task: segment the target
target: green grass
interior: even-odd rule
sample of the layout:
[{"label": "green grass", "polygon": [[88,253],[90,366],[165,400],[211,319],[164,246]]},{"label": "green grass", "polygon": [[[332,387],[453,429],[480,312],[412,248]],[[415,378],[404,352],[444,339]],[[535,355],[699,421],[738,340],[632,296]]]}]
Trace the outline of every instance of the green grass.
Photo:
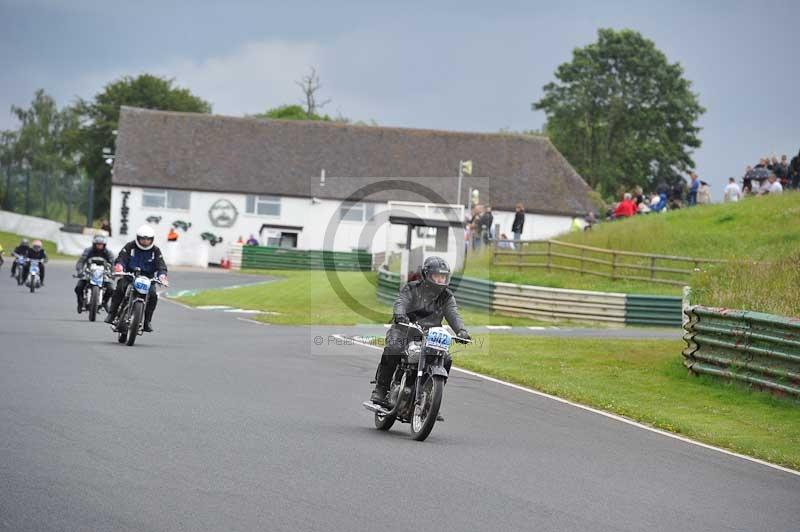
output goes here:
[{"label": "green grass", "polygon": [[[0,243],[3,247],[3,255],[6,260],[11,256],[13,249],[17,247],[23,237],[19,235],[0,231]],[[50,259],[76,259],[72,256],[59,254],[56,250],[56,246],[55,243],[46,240],[42,240],[43,246],[47,254]],[[26,237],[32,242],[35,239],[32,237]]]},{"label": "green grass", "polygon": [[736,384],[689,375],[681,362],[682,341],[574,339],[512,336],[495,334],[478,339],[483,341],[453,354],[457,366],[519,384],[627,417],[666,430],[682,434],[697,440],[800,470],[800,401],[780,398]]},{"label": "green grass", "polygon": [[[373,272],[340,272],[338,276],[347,293],[356,301],[367,307],[372,313],[366,317],[352,309],[337,294],[324,271],[270,271],[258,270],[258,274],[275,276],[280,278],[269,283],[230,289],[207,290],[194,295],[178,298],[183,302],[193,306],[210,305],[223,305],[279,313],[259,315],[256,319],[270,323],[300,325],[350,325],[370,323],[388,323],[391,318],[391,307],[377,302],[375,284],[377,275]],[[489,325],[543,325],[543,322],[521,318],[505,317],[461,308],[461,313],[468,326]]]},{"label": "green grass", "polygon": [[[739,203],[707,205],[599,224],[590,231],[560,235],[556,240],[613,250],[742,261],[783,262],[784,266],[790,265],[800,246],[800,194],[788,192],[780,196],[753,197]],[[800,315],[800,305],[785,305],[784,288],[792,286],[789,268],[744,267],[738,263],[727,266],[703,266],[704,271],[687,276],[672,276],[698,288],[694,302],[714,306],[735,306],[739,308],[751,308],[751,304],[766,312]],[[519,268],[512,266],[492,266],[490,253],[469,257],[465,275],[499,281],[563,288],[664,295],[680,295],[680,287],[640,281],[613,281],[603,277],[567,272],[548,272],[542,268]],[[659,262],[658,266],[688,268],[688,264]],[[566,259],[554,259],[555,263],[577,266],[577,262]],[[501,257],[507,262],[511,257]],[[601,266],[593,266],[609,272]],[[767,270],[771,278],[766,279]],[[636,275],[647,275],[645,271]]]}]

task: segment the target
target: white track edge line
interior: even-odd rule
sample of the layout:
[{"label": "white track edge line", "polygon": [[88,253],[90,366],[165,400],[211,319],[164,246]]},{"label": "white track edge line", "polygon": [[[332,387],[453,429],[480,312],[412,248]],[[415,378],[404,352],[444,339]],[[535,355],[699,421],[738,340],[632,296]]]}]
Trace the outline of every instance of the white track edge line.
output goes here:
[{"label": "white track edge line", "polygon": [[167,296],[159,298],[159,300],[161,300],[166,301],[171,303],[172,304],[177,305],[190,310],[197,310],[196,308],[186,304],[178,301]]},{"label": "white track edge line", "polygon": [[268,325],[267,323],[261,322],[259,321],[241,317],[236,317],[237,320],[241,321],[258,325]]},{"label": "white track edge line", "polygon": [[[664,436],[707,449],[715,451],[797,476],[800,476],[800,471],[792,469],[756,458],[697,441],[684,436],[662,430],[615,414],[577,403],[549,394],[488,376],[468,370],[453,366],[452,369],[469,375],[535,395],[546,398],[565,404],[643,429]],[[381,347],[375,346],[341,335],[332,335],[343,340],[348,340],[360,345],[382,351]]]}]

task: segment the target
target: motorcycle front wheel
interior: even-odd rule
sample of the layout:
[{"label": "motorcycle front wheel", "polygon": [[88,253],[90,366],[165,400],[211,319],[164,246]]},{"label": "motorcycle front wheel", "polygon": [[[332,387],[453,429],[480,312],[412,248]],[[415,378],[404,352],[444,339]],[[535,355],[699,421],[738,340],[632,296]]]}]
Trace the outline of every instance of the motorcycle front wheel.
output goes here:
[{"label": "motorcycle front wheel", "polygon": [[423,441],[428,437],[434,426],[441,404],[444,387],[444,377],[436,375],[434,376],[427,376],[421,384],[420,399],[414,406],[411,420],[410,429],[413,439],[417,441]]},{"label": "motorcycle front wheel", "polygon": [[36,285],[36,281],[32,276],[29,280],[30,284],[30,292],[33,293],[35,292]]},{"label": "motorcycle front wheel", "polygon": [[128,329],[127,346],[133,346],[138,335],[140,325],[142,321],[144,310],[144,302],[141,300],[135,300],[133,305],[130,322]]},{"label": "motorcycle front wheel", "polygon": [[89,308],[89,320],[93,323],[96,319],[97,312],[99,301],[99,288],[96,286],[92,286],[91,291],[90,303]]},{"label": "motorcycle front wheel", "polygon": [[392,427],[396,419],[396,415],[388,416],[383,414],[375,413],[374,420],[375,426],[378,430],[387,431]]}]

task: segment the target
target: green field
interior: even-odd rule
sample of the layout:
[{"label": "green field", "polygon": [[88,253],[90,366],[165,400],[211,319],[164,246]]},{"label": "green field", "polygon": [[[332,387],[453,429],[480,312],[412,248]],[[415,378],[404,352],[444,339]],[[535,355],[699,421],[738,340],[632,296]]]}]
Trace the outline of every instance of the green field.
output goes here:
[{"label": "green field", "polygon": [[[800,317],[800,302],[793,292],[787,299],[789,287],[797,286],[797,265],[800,258],[800,193],[788,192],[779,196],[752,197],[738,203],[707,205],[599,224],[590,231],[559,236],[556,240],[600,248],[658,254],[732,260],[737,262],[724,266],[704,266],[704,271],[692,275],[687,282],[696,289],[693,302],[713,306],[740,308]],[[465,275],[499,281],[545,286],[616,292],[679,295],[681,287],[636,281],[613,281],[606,278],[567,272],[551,272],[537,268],[520,269],[509,266],[492,266],[490,253],[469,258]],[[574,261],[554,259],[554,262],[575,265]]]},{"label": "green field", "polygon": [[[322,324],[327,325],[350,325],[372,323],[388,323],[391,319],[391,307],[377,302],[376,297],[376,274],[372,272],[341,272],[337,275],[346,291],[352,299],[368,308],[371,312],[365,316],[352,309],[333,289],[325,271],[272,271],[258,270],[258,274],[279,277],[274,282],[232,289],[210,290],[179,298],[183,302],[193,306],[210,305],[224,305],[263,311],[268,313],[255,318],[268,323],[300,325]],[[461,313],[468,326],[491,325],[545,325],[541,322],[522,318],[505,317],[461,308]]]},{"label": "green field", "polygon": [[[3,255],[5,260],[7,261],[14,249],[18,246],[22,237],[16,234],[4,232],[0,232],[0,243],[3,248]],[[66,255],[62,255],[57,252],[55,243],[46,240],[42,240],[43,246],[47,254],[50,259],[75,259],[76,257]],[[35,239],[32,237],[27,237],[31,242]]]},{"label": "green field", "polygon": [[710,378],[690,376],[681,362],[682,341],[569,339],[494,334],[479,338],[477,343],[454,354],[455,365],[611,412],[704,442],[794,468],[800,469],[800,401],[780,398]]}]

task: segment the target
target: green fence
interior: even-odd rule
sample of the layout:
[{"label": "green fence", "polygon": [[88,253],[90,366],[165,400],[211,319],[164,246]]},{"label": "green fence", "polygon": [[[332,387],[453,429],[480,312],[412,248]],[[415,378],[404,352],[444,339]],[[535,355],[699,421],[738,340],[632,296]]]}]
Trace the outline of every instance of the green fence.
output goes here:
[{"label": "green fence", "polygon": [[691,306],[686,311],[689,320],[684,324],[686,347],[683,351],[684,365],[695,373],[713,375],[741,381],[800,397],[800,320],[755,312],[731,310],[697,306]]},{"label": "green fence", "polygon": [[[475,308],[485,310],[492,310],[494,283],[488,281],[454,276],[451,282],[450,289],[455,293],[459,307]],[[380,269],[378,273],[377,294],[378,300],[391,305],[395,300],[400,288],[400,278],[399,274]]]},{"label": "green fence", "polygon": [[680,297],[670,296],[659,296],[632,294],[627,294],[625,304],[625,323],[631,325],[670,326],[680,326],[682,321],[682,301]]},{"label": "green fence", "polygon": [[363,271],[370,271],[372,267],[372,255],[366,252],[343,252],[300,250],[275,247],[243,246],[242,251],[242,262],[241,267],[247,269],[270,269],[283,270],[287,269],[314,270]]}]

